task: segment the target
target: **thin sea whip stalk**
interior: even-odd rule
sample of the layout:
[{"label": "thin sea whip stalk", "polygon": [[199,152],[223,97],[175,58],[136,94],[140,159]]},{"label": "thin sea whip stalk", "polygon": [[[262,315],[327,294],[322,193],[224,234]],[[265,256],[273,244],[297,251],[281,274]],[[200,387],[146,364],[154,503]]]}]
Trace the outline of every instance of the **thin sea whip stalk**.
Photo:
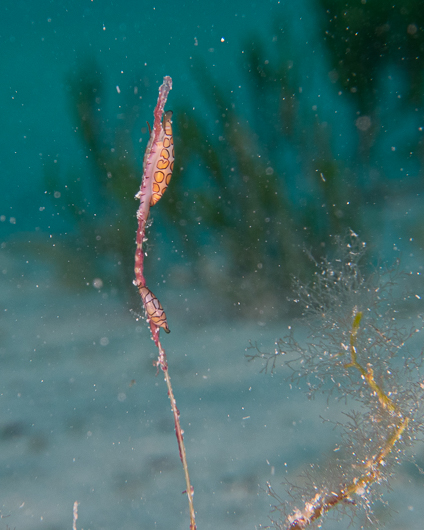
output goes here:
[{"label": "thin sea whip stalk", "polygon": [[[154,364],[163,371],[166,382],[173,415],[180,456],[184,470],[190,515],[190,530],[196,530],[195,515],[193,503],[194,490],[191,484],[189,474],[183,437],[183,431],[180,424],[180,415],[172,389],[169,373],[167,357],[159,339],[160,326],[169,332],[165,314],[159,301],[147,287],[143,273],[144,253],[142,246],[145,240],[145,231],[154,189],[154,184],[160,182],[164,174],[160,170],[165,162],[170,160],[170,168],[172,172],[173,158],[172,131],[170,136],[166,136],[169,125],[165,128],[162,122],[162,117],[169,92],[172,88],[172,77],[165,76],[159,90],[158,100],[154,112],[154,124],[144,157],[143,172],[141,187],[135,197],[141,201],[137,213],[138,226],[136,238],[135,271],[136,278],[134,282],[140,293],[150,327],[152,338],[159,351],[158,359]],[[168,184],[172,173],[167,172]]]}]

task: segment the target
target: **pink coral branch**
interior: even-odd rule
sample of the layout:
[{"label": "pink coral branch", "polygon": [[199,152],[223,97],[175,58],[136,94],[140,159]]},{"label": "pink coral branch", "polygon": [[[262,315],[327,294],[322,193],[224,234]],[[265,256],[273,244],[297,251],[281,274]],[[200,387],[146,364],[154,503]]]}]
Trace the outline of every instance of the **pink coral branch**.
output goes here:
[{"label": "pink coral branch", "polygon": [[165,331],[169,332],[164,314],[162,306],[153,294],[147,287],[143,272],[144,260],[143,244],[145,240],[146,225],[150,209],[153,187],[155,159],[157,161],[157,153],[160,148],[163,128],[162,117],[169,92],[172,88],[172,79],[167,76],[163,78],[163,83],[160,87],[158,99],[154,112],[154,124],[144,157],[142,183],[136,198],[140,200],[140,205],[137,212],[138,227],[136,237],[135,269],[135,278],[134,283],[139,290],[145,309],[153,341],[158,349],[159,353],[156,363],[157,369],[161,369],[164,375],[174,419],[175,431],[178,443],[179,452],[184,471],[186,483],[186,493],[188,498],[190,518],[190,530],[196,530],[195,513],[193,503],[194,490],[191,484],[189,475],[182,429],[180,423],[180,413],[177,407],[169,374],[167,357],[159,339],[160,327],[164,327]]}]

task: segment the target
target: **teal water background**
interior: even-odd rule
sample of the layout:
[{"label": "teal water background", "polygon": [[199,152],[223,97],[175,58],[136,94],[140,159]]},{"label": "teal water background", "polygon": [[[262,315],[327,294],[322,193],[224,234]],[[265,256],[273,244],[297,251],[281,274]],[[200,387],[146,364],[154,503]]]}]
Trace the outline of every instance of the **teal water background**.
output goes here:
[{"label": "teal water background", "polygon": [[[2,117],[1,141],[5,151],[2,160],[2,191],[0,209],[3,215],[16,218],[16,230],[31,230],[35,224],[55,228],[48,202],[42,194],[42,167],[47,156],[56,157],[64,168],[78,159],[84,173],[85,154],[70,115],[69,77],[87,61],[96,61],[104,74],[107,91],[107,104],[118,115],[121,101],[116,86],[124,91],[137,80],[146,85],[144,109],[152,109],[156,100],[158,87],[164,75],[173,77],[174,89],[169,98],[169,105],[182,100],[206,113],[191,71],[194,57],[202,56],[210,73],[229,87],[243,94],[242,72],[239,67],[244,41],[257,34],[271,42],[270,27],[274,19],[290,17],[304,46],[313,36],[313,13],[298,3],[293,7],[273,1],[263,3],[227,2],[222,0],[214,3],[194,2],[97,2],[93,1],[59,2],[3,2],[1,25],[2,69],[1,99]],[[151,116],[149,111],[140,120],[140,130]],[[45,207],[44,214],[40,216],[39,207]]]},{"label": "teal water background", "polygon": [[[56,209],[46,192],[43,172],[46,160],[58,160],[64,179],[69,166],[84,180],[92,171],[71,108],[69,79],[87,64],[99,69],[105,91],[102,102],[110,117],[119,121],[126,96],[137,83],[143,90],[133,141],[139,168],[147,141],[144,122],[151,121],[158,88],[165,74],[174,79],[168,106],[186,105],[196,116],[214,123],[216,116],[204,99],[193,72],[198,59],[219,86],[231,93],[235,107],[248,119],[254,120],[252,99],[241,64],[247,44],[256,38],[266,43],[271,62],[281,26],[291,35],[288,53],[301,63],[303,97],[333,129],[338,160],[352,160],[358,139],[346,133],[347,126],[357,118],[357,111],[327,78],[331,69],[316,22],[325,15],[312,0],[183,2],[111,1],[4,1],[0,6],[1,83],[0,234],[1,252],[0,393],[0,479],[2,528],[53,530],[71,527],[73,501],[80,501],[78,528],[189,528],[184,485],[164,382],[151,365],[156,355],[144,322],[135,320],[128,310],[135,309],[118,289],[94,289],[94,276],[84,279],[89,287],[86,291],[64,284],[58,264],[32,255],[15,244],[43,232],[59,243],[63,233],[76,230],[66,215]],[[215,296],[188,282],[168,278],[160,297],[167,311],[172,334],[164,340],[185,434],[199,528],[246,529],[267,525],[271,502],[263,490],[268,480],[277,485],[285,478],[293,479],[308,463],[331,456],[335,442],[318,417],[327,411],[325,399],[308,403],[306,397],[278,378],[259,374],[260,365],[248,364],[244,356],[250,338],[270,347],[288,327],[289,319],[276,319],[254,307],[246,320],[232,320],[222,313]],[[409,157],[408,131],[424,126],[422,108],[413,115],[398,106],[403,81],[394,69],[381,89],[382,116],[391,114],[380,142],[378,170],[387,176],[387,189],[396,189],[382,205],[385,189],[368,199],[367,219],[379,218],[372,243],[385,255],[400,250],[409,270],[421,271],[422,247],[414,243],[422,218],[420,165]],[[421,529],[422,480],[408,469],[400,472],[389,502],[396,512],[391,520],[380,507],[380,515],[390,529]],[[203,167],[194,173],[195,186],[208,186]],[[368,172],[359,179],[365,189],[371,185]],[[153,225],[149,242],[159,246]],[[296,169],[297,159],[286,157],[288,166]]]}]

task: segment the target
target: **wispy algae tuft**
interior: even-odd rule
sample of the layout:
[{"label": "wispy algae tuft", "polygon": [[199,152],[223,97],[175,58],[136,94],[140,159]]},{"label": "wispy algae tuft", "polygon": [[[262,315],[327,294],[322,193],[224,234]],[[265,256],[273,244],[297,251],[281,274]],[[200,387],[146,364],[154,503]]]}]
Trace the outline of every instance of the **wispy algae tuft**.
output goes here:
[{"label": "wispy algae tuft", "polygon": [[349,508],[353,516],[361,505],[369,521],[374,522],[375,501],[382,500],[382,485],[387,484],[396,464],[407,458],[413,458],[416,442],[423,441],[424,429],[423,401],[424,397],[424,380],[422,370],[424,358],[422,347],[412,338],[424,328],[421,316],[399,315],[396,302],[396,295],[403,276],[396,265],[393,269],[378,269],[371,275],[364,275],[361,262],[365,254],[365,244],[352,232],[348,239],[338,239],[338,253],[333,260],[324,259],[316,262],[315,280],[311,284],[295,283],[296,301],[302,305],[305,321],[309,332],[306,340],[298,340],[290,325],[288,334],[277,342],[274,352],[267,353],[254,349],[248,359],[262,359],[265,370],[273,372],[284,365],[291,371],[290,382],[304,388],[310,398],[319,391],[331,397],[344,400],[347,406],[355,407],[344,411],[345,421],[331,421],[342,438],[333,457],[326,465],[314,465],[302,478],[303,485],[287,484],[291,502],[283,502],[270,484],[268,492],[277,502],[276,509],[281,512],[282,518],[274,523],[279,530],[302,530],[328,514],[344,514]]}]

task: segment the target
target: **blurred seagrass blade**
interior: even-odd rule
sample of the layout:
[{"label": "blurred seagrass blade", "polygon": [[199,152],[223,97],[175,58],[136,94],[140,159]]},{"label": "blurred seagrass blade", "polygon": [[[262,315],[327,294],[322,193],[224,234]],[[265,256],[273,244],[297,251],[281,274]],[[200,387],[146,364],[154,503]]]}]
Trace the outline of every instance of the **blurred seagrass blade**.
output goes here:
[{"label": "blurred seagrass blade", "polygon": [[319,0],[325,14],[322,31],[332,65],[337,76],[337,81],[356,103],[362,115],[372,112],[381,104],[381,95],[382,89],[380,75],[389,65],[401,70],[405,83],[406,103],[422,104],[424,78],[422,73],[424,68],[424,56],[422,52],[424,45],[424,12],[422,3],[412,0],[406,0],[397,4],[389,3],[384,0],[378,0],[371,2],[361,2],[341,3],[336,0]]},{"label": "blurred seagrass blade", "polygon": [[[90,164],[89,172],[76,168],[67,170],[65,177],[60,172],[60,164],[47,158],[44,162],[44,184],[55,208],[69,225],[65,244],[59,247],[67,258],[59,261],[62,265],[68,263],[74,274],[69,274],[66,267],[62,274],[75,280],[80,271],[80,280],[77,284],[86,284],[88,271],[95,270],[95,277],[100,277],[105,285],[110,285],[121,290],[134,306],[138,307],[139,303],[136,291],[132,288],[133,272],[133,251],[136,223],[134,209],[134,195],[138,188],[141,171],[135,154],[131,135],[139,114],[139,88],[136,84],[128,94],[123,94],[122,112],[113,121],[106,116],[102,75],[95,63],[89,62],[78,69],[70,78],[71,107],[76,130],[80,136],[83,149]],[[75,251],[84,253],[87,266],[75,269],[74,259],[68,259]]]},{"label": "blurred seagrass blade", "polygon": [[[387,218],[381,213],[400,191],[406,200],[416,185],[402,168],[413,159],[412,173],[420,174],[424,155],[422,131],[418,123],[422,107],[423,79],[421,70],[423,35],[422,13],[412,1],[389,7],[382,0],[340,7],[334,0],[319,0],[316,38],[309,57],[298,43],[296,30],[285,20],[275,20],[264,36],[247,35],[239,56],[240,83],[232,87],[212,76],[206,63],[196,56],[190,66],[204,104],[193,107],[193,100],[173,105],[174,135],[176,157],[173,181],[159,207],[167,219],[157,219],[174,257],[188,251],[192,259],[187,282],[199,282],[218,297],[220,309],[240,303],[246,309],[268,307],[272,313],[288,293],[291,273],[311,272],[309,261],[304,256],[304,247],[321,256],[332,235],[341,234],[350,226],[366,240],[387,230]],[[125,283],[133,296],[131,253],[135,228],[132,198],[140,183],[142,149],[134,152],[131,133],[140,114],[140,83],[135,83],[130,95],[124,88],[119,97],[125,100],[115,121],[105,108],[104,79],[96,63],[90,62],[76,69],[69,82],[74,123],[91,172],[83,175],[80,163],[58,175],[58,165],[46,168],[46,186],[59,213],[67,218],[77,233],[97,267],[105,260],[111,265],[104,268],[113,284]],[[400,125],[407,131],[402,150],[396,147],[401,177],[387,156],[387,140],[395,128],[398,141]],[[388,88],[390,69],[404,73],[401,94]],[[396,99],[395,114],[382,95],[384,90]],[[391,131],[382,128],[382,112],[386,122],[393,125]],[[422,227],[415,226],[413,236],[422,237]],[[318,94],[313,79],[318,80],[323,92]],[[316,60],[316,51],[322,52],[324,63]],[[150,112],[142,112],[143,123]],[[153,267],[151,258],[146,267]]]},{"label": "blurred seagrass blade", "polygon": [[[175,118],[178,134],[176,138],[177,166],[185,168],[168,197],[165,208],[182,222],[176,226],[198,258],[202,252],[205,263],[218,262],[216,270],[199,267],[201,279],[224,297],[244,305],[267,306],[268,311],[281,304],[289,288],[292,274],[302,269],[309,270],[310,264],[302,252],[305,246],[315,249],[328,242],[330,234],[344,232],[354,219],[360,225],[355,190],[344,182],[343,168],[332,153],[330,132],[310,113],[307,125],[297,115],[304,111],[294,95],[294,86],[297,76],[290,64],[282,62],[262,68],[261,46],[253,46],[247,50],[245,69],[250,99],[255,104],[248,108],[213,79],[202,60],[195,59],[192,70],[208,109],[207,119],[187,107],[176,108]],[[199,253],[199,246],[190,246],[190,242],[198,240],[200,229],[206,245]],[[293,94],[287,105],[284,99],[289,92]],[[288,120],[287,130],[283,118]],[[345,207],[350,200],[350,209]]]},{"label": "blurred seagrass blade", "polygon": [[[374,154],[376,143],[394,115],[384,116],[392,94],[397,99],[396,106],[400,109],[404,123],[400,122],[398,126],[405,126],[408,120],[407,113],[423,106],[424,80],[424,12],[422,3],[415,0],[408,0],[395,4],[380,0],[369,2],[358,2],[342,3],[337,0],[319,0],[323,15],[322,35],[328,52],[328,58],[332,66],[329,76],[341,89],[351,101],[359,117],[356,123],[357,133],[359,137],[359,161],[366,164]],[[421,165],[423,160],[422,141],[419,147],[411,146],[405,154],[409,156],[414,152],[420,153]]]}]

